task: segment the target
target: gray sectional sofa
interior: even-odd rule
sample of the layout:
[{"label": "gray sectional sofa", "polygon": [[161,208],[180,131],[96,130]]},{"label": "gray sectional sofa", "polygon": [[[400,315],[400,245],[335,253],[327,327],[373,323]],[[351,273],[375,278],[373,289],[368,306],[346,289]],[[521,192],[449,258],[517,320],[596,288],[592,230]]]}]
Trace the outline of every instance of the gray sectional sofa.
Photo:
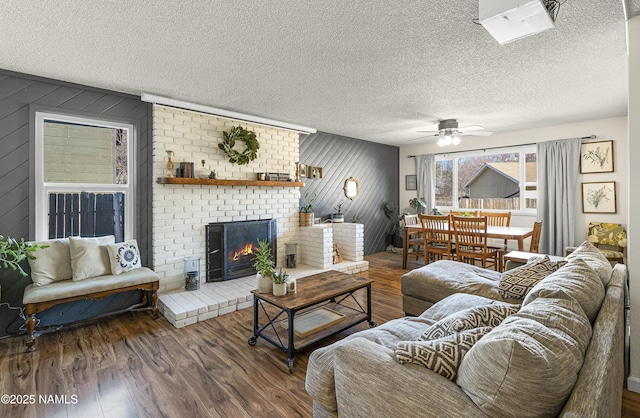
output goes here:
[{"label": "gray sectional sofa", "polygon": [[[497,297],[494,293],[479,295],[473,293],[480,290],[464,287],[467,292],[450,292],[418,316],[399,318],[375,328],[356,333],[328,346],[316,350],[310,355],[307,372],[306,389],[313,399],[314,417],[526,417],[549,416],[576,417],[620,417],[624,374],[624,298],[627,270],[621,263],[613,267],[586,245],[565,264],[535,285],[517,305]],[[443,324],[462,324],[460,318],[470,311],[516,306],[516,313],[482,328],[457,330],[445,337],[460,342],[460,337],[481,329],[485,333],[471,344],[450,347],[437,340],[420,341],[425,335],[439,331]],[[443,347],[454,353],[452,366],[429,351],[425,357],[423,347]]]}]

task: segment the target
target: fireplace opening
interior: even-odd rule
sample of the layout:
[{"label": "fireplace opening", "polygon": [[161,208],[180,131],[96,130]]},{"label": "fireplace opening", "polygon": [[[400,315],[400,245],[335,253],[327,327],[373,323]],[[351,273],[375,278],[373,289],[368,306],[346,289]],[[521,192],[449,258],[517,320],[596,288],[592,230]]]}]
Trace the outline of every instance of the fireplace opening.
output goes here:
[{"label": "fireplace opening", "polygon": [[206,265],[207,271],[206,282],[213,282],[230,280],[255,274],[255,270],[253,266],[253,260],[255,256],[255,250],[258,246],[258,240],[270,242],[274,261],[277,259],[277,219],[268,220],[214,223],[206,225]]}]

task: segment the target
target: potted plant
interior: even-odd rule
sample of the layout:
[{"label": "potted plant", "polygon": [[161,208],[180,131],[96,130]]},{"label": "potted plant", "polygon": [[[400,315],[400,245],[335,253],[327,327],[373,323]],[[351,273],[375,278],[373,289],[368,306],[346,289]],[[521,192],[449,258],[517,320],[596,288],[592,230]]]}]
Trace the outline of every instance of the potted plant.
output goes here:
[{"label": "potted plant", "polygon": [[35,259],[34,252],[39,248],[45,248],[49,246],[45,245],[39,245],[27,243],[22,239],[19,241],[13,238],[0,235],[0,262],[4,268],[9,268],[13,270],[17,270],[22,276],[27,276],[27,274],[22,267],[20,263],[26,259]]},{"label": "potted plant", "polygon": [[300,226],[313,226],[313,204],[314,198],[308,200],[307,194],[303,197],[305,198],[301,199],[299,216],[300,220]]},{"label": "potted plant", "polygon": [[[383,202],[383,209],[385,217],[389,220],[389,224],[387,230],[387,241],[389,247],[401,247],[402,245],[400,239],[403,233],[403,229],[401,225],[400,218],[396,214],[397,207],[395,202],[391,200],[386,200],[388,201]],[[400,245],[396,244],[400,243]]]},{"label": "potted plant", "polygon": [[258,239],[258,247],[256,251],[256,255],[254,258],[254,266],[257,272],[256,277],[256,281],[259,293],[270,293],[272,290],[272,278],[274,271],[274,263],[272,257],[272,252],[270,244],[267,240],[262,241]]},{"label": "potted plant", "polygon": [[421,198],[415,197],[417,198],[413,198],[409,201],[411,208],[413,208],[418,214],[423,213],[424,210],[427,209],[427,204],[426,200],[422,197]]},{"label": "potted plant", "polygon": [[342,211],[342,207],[344,204],[344,202],[340,202],[334,209],[337,211],[332,215],[332,222],[335,223],[343,223],[344,221],[344,214]]},{"label": "potted plant", "polygon": [[286,295],[287,291],[286,283],[289,276],[287,272],[282,270],[282,268],[277,272],[274,271],[272,276],[273,282],[273,292],[274,296],[282,296]]}]

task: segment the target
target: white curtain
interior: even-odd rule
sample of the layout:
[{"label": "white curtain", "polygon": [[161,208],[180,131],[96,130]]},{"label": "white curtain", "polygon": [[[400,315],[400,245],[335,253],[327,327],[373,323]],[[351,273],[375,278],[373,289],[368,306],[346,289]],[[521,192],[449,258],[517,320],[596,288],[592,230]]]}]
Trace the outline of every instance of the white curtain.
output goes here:
[{"label": "white curtain", "polygon": [[543,222],[539,253],[563,256],[565,247],[574,245],[574,229],[576,204],[575,200],[580,157],[580,138],[537,143],[537,150],[537,218]]},{"label": "white curtain", "polygon": [[435,206],[435,155],[431,154],[427,154],[423,155],[419,155],[415,157],[417,178],[417,189],[418,197],[424,198],[427,204],[426,208],[423,211],[423,213],[431,213],[431,211]]}]

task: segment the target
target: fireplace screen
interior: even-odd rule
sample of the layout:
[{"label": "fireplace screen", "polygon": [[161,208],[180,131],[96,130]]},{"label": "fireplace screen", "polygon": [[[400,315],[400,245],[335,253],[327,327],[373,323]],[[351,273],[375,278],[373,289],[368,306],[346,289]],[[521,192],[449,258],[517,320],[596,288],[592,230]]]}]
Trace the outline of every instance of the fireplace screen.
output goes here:
[{"label": "fireplace screen", "polygon": [[234,279],[254,275],[255,271],[253,264],[254,252],[258,246],[257,240],[266,240],[271,243],[274,262],[277,258],[277,220],[271,219],[269,220],[214,223],[206,225],[207,244],[206,253],[207,274],[206,278],[207,282],[213,282]]}]

